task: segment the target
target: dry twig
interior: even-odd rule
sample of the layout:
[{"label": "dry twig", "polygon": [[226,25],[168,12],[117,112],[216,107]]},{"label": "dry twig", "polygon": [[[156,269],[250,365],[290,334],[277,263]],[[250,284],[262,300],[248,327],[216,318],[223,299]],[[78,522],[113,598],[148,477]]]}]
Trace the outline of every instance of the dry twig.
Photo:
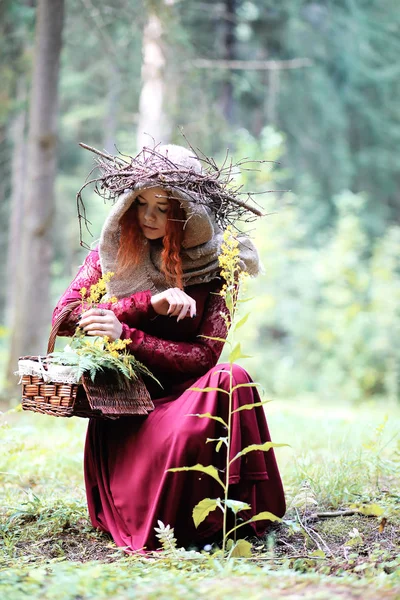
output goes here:
[{"label": "dry twig", "polygon": [[324,551],[322,547],[323,546],[327,554],[333,556],[333,554],[329,547],[320,535],[313,529],[305,525],[305,524],[300,517],[299,512],[296,507],[295,509],[298,520],[300,526],[316,545],[319,550]]}]

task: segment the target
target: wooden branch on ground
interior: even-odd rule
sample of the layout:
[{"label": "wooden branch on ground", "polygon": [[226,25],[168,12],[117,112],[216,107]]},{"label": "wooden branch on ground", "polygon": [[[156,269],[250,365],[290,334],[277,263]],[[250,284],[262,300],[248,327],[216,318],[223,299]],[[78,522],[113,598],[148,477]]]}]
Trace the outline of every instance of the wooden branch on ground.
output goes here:
[{"label": "wooden branch on ground", "polygon": [[349,509],[347,510],[328,512],[321,512],[313,513],[307,518],[311,519],[330,518],[332,518],[346,516],[351,516],[355,514],[362,514],[358,511]]}]

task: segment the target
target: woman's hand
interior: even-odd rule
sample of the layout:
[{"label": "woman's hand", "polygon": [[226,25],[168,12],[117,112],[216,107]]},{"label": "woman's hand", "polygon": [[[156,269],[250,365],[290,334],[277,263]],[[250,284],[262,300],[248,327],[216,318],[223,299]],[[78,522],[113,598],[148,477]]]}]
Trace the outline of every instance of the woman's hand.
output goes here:
[{"label": "woman's hand", "polygon": [[151,303],[156,313],[160,315],[175,316],[177,317],[177,322],[188,316],[192,317],[196,316],[196,301],[182,290],[178,288],[170,288],[170,289],[152,296]]},{"label": "woman's hand", "polygon": [[93,336],[107,336],[112,341],[120,338],[122,331],[122,325],[113,312],[110,310],[96,308],[92,308],[82,313],[81,319],[78,324],[80,328],[84,331],[86,335]]}]

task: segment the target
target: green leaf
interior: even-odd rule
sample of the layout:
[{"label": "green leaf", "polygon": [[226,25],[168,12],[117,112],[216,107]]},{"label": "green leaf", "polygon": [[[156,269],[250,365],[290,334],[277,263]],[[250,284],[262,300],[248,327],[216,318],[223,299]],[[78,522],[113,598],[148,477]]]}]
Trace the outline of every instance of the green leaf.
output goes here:
[{"label": "green leaf", "polygon": [[218,506],[218,501],[215,499],[205,498],[198,503],[194,508],[192,514],[194,523],[196,528],[202,523],[211,511],[215,510]]},{"label": "green leaf", "polygon": [[233,363],[239,359],[247,358],[251,358],[251,356],[242,354],[240,341],[231,352],[228,359],[229,363]]},{"label": "green leaf", "polygon": [[248,446],[238,453],[237,453],[233,459],[231,459],[229,464],[231,464],[238,458],[250,452],[255,451],[264,451],[264,452],[268,451],[272,448],[280,447],[289,446],[289,444],[282,444],[270,442],[267,442],[263,444],[253,444]]},{"label": "green leaf", "polygon": [[243,524],[259,521],[263,520],[267,520],[279,522],[281,521],[281,519],[270,512],[266,511],[259,513]]},{"label": "green leaf", "polygon": [[226,339],[218,337],[214,337],[202,335],[200,335],[196,337],[201,337],[207,339],[215,341],[220,341],[218,342],[226,343],[227,341]]},{"label": "green leaf", "polygon": [[232,411],[232,414],[239,412],[243,410],[249,410],[256,407],[264,405],[271,402],[270,400],[265,400],[267,401],[262,401],[254,403],[252,403],[240,406],[240,407]]},{"label": "green leaf", "polygon": [[357,511],[357,512],[366,516],[376,516],[378,517],[382,515],[385,511],[382,507],[375,503],[365,505],[361,504],[351,504],[350,508]]},{"label": "green leaf", "polygon": [[254,299],[256,297],[250,297],[248,298],[240,299],[239,298],[238,303],[245,303],[250,301]]},{"label": "green leaf", "polygon": [[235,543],[233,539],[232,540],[231,538],[226,541],[226,548],[228,551],[232,549]]},{"label": "green leaf", "polygon": [[221,448],[223,443],[225,443],[227,447],[228,445],[228,438],[221,438],[217,445],[215,449],[217,453],[218,453]]},{"label": "green leaf", "polygon": [[348,547],[352,547],[357,546],[363,543],[363,540],[361,536],[356,536],[351,538],[345,542],[344,546]]},{"label": "green leaf", "polygon": [[223,443],[224,444],[227,446],[228,446],[228,438],[226,437],[222,437],[218,438],[208,438],[206,439],[206,443],[213,442],[218,442],[215,449],[218,453],[221,447]]},{"label": "green leaf", "polygon": [[243,539],[239,539],[234,545],[230,551],[229,556],[231,558],[251,558],[252,554],[251,550],[252,546],[251,543]]},{"label": "green leaf", "polygon": [[261,384],[260,384],[256,382],[248,382],[250,383],[246,383],[238,384],[233,387],[232,388],[232,392],[236,390],[237,389],[245,387],[261,387]]},{"label": "green leaf", "polygon": [[211,387],[200,388],[198,387],[191,387],[193,388],[189,388],[189,391],[203,392],[207,392],[216,391],[224,393],[228,395],[229,395],[229,391],[226,390],[221,388]]},{"label": "green leaf", "polygon": [[310,555],[311,557],[326,558],[326,555],[322,550],[318,549],[310,553]]},{"label": "green leaf", "polygon": [[197,471],[205,473],[212,477],[222,486],[225,492],[226,486],[219,477],[217,469],[213,465],[206,466],[198,464],[191,467],[187,467],[171,468],[167,470],[171,472],[190,471]]},{"label": "green leaf", "polygon": [[233,511],[235,515],[239,512],[243,510],[247,510],[251,509],[251,507],[248,503],[236,500],[227,499],[224,503],[227,507],[228,507]]},{"label": "green leaf", "polygon": [[266,511],[259,513],[248,520],[239,524],[234,527],[229,531],[228,531],[226,535],[228,536],[236,530],[243,526],[248,524],[252,522],[267,520],[279,522],[281,522],[280,518],[267,511]]},{"label": "green leaf", "polygon": [[247,321],[250,315],[250,313],[248,313],[241,318],[235,326],[233,331],[235,332],[243,326]]},{"label": "green leaf", "polygon": [[231,316],[234,311],[234,306],[232,294],[227,290],[225,296],[225,304]]},{"label": "green leaf", "polygon": [[200,418],[209,418],[213,420],[217,421],[221,423],[227,428],[228,428],[228,426],[226,422],[220,417],[212,415],[208,412],[209,413],[197,414],[189,414],[185,416],[192,416]]}]

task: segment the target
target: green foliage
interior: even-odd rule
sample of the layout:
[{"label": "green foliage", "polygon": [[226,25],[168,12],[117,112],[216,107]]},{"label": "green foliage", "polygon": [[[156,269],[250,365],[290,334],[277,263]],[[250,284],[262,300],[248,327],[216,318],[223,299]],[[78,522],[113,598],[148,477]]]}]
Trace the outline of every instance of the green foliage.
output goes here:
[{"label": "green foliage", "polygon": [[84,373],[89,373],[93,382],[98,371],[110,370],[119,375],[123,382],[124,378],[136,380],[139,373],[143,374],[157,380],[145,366],[135,358],[133,354],[126,352],[110,352],[107,348],[102,338],[88,340],[87,344],[76,349],[73,347],[68,347],[61,351],[55,351],[49,355],[49,360],[52,365],[63,365],[72,367],[76,381],[79,381]]},{"label": "green foliage", "polygon": [[159,540],[162,546],[163,552],[168,556],[176,556],[177,550],[177,542],[174,536],[174,529],[169,526],[171,525],[165,525],[160,521],[158,521],[158,526],[159,527],[155,528],[156,536]]},{"label": "green foliage", "polygon": [[374,397],[399,398],[399,355],[397,341],[400,324],[400,276],[398,259],[400,248],[400,229],[394,225],[371,245],[365,220],[366,206],[364,197],[346,192],[335,198],[337,216],[330,229],[314,240],[313,245],[307,244],[308,220],[299,203],[293,203],[284,210],[269,217],[257,237],[265,267],[265,274],[257,283],[249,282],[250,289],[257,292],[253,305],[253,313],[241,338],[254,355],[252,366],[255,370],[257,379],[270,391],[281,396],[295,396],[299,391],[316,393],[322,399],[338,398],[359,401]]},{"label": "green foliage", "polygon": [[[0,597],[6,600],[60,600],[120,598],[164,600],[183,597],[193,600],[208,596],[221,600],[227,597],[243,598],[288,595],[335,598],[335,590],[341,590],[337,598],[360,594],[367,600],[396,594],[400,586],[397,535],[400,520],[395,511],[398,506],[399,470],[395,471],[397,441],[392,437],[399,431],[399,407],[387,406],[388,417],[379,442],[383,462],[380,477],[385,484],[384,493],[377,487],[368,444],[375,438],[377,423],[383,423],[381,410],[373,405],[358,407],[330,405],[317,406],[299,400],[297,404],[277,401],[269,405],[269,423],[275,436],[290,439],[292,448],[276,448],[289,503],[304,480],[308,479],[317,504],[311,510],[330,510],[335,507],[348,508],[357,501],[362,509],[373,503],[384,508],[388,523],[380,534],[378,518],[358,515],[321,521],[317,531],[333,551],[334,556],[324,558],[295,526],[292,510],[288,513],[283,523],[252,547],[252,561],[234,556],[249,547],[241,540],[228,542],[228,552],[236,548],[229,561],[223,561],[218,553],[210,555],[176,550],[176,555],[158,552],[150,557],[127,556],[106,536],[92,529],[88,522],[81,465],[86,423],[81,419],[52,419],[31,413],[13,412],[3,416],[0,423]],[[358,535],[355,545],[344,545]]]},{"label": "green foliage", "polygon": [[[263,230],[280,223],[272,235],[282,238],[275,249],[280,255],[262,252],[270,286],[270,272],[283,268],[286,276],[271,282],[279,286],[277,323],[267,317],[265,336],[260,335],[258,342],[265,350],[269,373],[274,372],[274,391],[293,394],[293,389],[339,390],[350,399],[397,393],[398,362],[387,323],[395,316],[398,231],[393,225],[398,219],[396,148],[400,129],[395,100],[398,90],[397,68],[399,11],[395,0],[386,3],[383,13],[378,0],[367,3],[281,2],[278,7],[272,0],[236,2],[232,28],[234,58],[283,60],[304,57],[312,61],[312,66],[276,71],[200,69],[191,61],[199,58],[220,59],[226,54],[226,24],[214,2],[200,2],[177,2],[160,12],[168,33],[164,39],[168,65],[166,78],[167,104],[173,141],[182,143],[177,125],[182,125],[193,145],[223,160],[227,145],[235,155],[281,162],[273,172],[273,165],[242,173],[243,189],[291,188],[296,192],[266,206],[273,214],[263,221]],[[82,140],[113,151],[113,141],[124,152],[136,151],[134,140],[140,90],[141,42],[149,5],[117,0],[110,5],[99,1],[92,10],[80,0],[70,0],[66,14],[60,85],[60,118],[55,249],[52,289],[54,301],[62,293],[85,253],[77,247],[78,233],[74,195],[91,167],[91,157],[76,145]],[[358,240],[356,271],[365,269],[369,279],[377,273],[375,288],[363,291],[374,296],[367,310],[354,294],[352,310],[362,307],[357,317],[353,314],[351,328],[358,321],[354,349],[340,339],[347,323],[340,323],[333,339],[328,327],[333,293],[344,294],[332,280],[328,296],[322,294],[310,305],[304,287],[312,294],[323,275],[315,270],[319,251],[322,261],[329,261],[324,250],[343,215],[340,199],[347,188],[364,200],[356,215],[365,240]],[[29,90],[36,7],[27,2],[5,0],[0,7],[0,70],[3,85],[0,97],[1,157],[1,209],[0,246],[6,255],[11,177],[12,117],[27,109],[26,101],[16,100],[18,80]],[[94,237],[84,234],[88,244],[97,239],[107,208],[88,190],[87,206]],[[232,93],[233,110],[229,124],[221,115],[223,97],[228,83]],[[302,310],[306,307],[294,334],[281,326],[295,311]],[[317,355],[322,346],[323,377],[316,380],[312,375],[319,370]],[[306,333],[318,330],[325,342],[305,339]],[[0,309],[4,306],[6,285],[0,291]],[[341,248],[340,261],[355,248]],[[241,332],[255,326],[250,317]],[[193,118],[193,106],[197,106],[201,119]],[[336,281],[345,275],[339,268],[335,270]],[[378,355],[375,367],[369,354]],[[353,283],[342,279],[355,292]],[[296,210],[286,204],[296,201]],[[360,329],[366,337],[360,341]]]}]

